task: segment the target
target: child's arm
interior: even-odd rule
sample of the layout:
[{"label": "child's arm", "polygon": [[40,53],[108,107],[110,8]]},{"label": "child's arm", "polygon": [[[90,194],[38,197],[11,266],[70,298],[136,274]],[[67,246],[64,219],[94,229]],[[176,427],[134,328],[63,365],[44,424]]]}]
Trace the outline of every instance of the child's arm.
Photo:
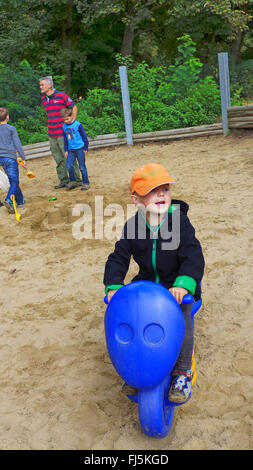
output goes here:
[{"label": "child's arm", "polygon": [[65,132],[64,133],[64,146],[65,154],[65,158],[67,158],[68,152],[68,143],[67,138]]},{"label": "child's arm", "polygon": [[110,254],[106,263],[105,267],[104,278],[105,292],[107,296],[109,302],[114,293],[121,287],[124,285],[124,280],[128,270],[131,257],[132,253],[130,240],[127,240],[127,238],[124,238],[126,226],[125,226],[122,238],[115,244],[115,248],[114,252]]},{"label": "child's arm", "polygon": [[82,138],[84,145],[84,149],[86,154],[88,150],[89,142],[87,136],[83,127],[82,124],[80,124],[78,130]]},{"label": "child's arm", "polygon": [[[12,135],[13,141],[15,148],[17,151],[20,157],[25,161],[26,159],[22,145],[20,139],[18,135],[18,133],[15,127],[13,127],[12,131]],[[23,165],[26,166],[26,165],[27,164]]]},{"label": "child's arm", "polygon": [[[72,111],[72,115],[74,120],[76,120],[78,111],[77,107],[74,103],[73,101],[74,106],[73,104]],[[70,107],[69,105],[68,107]]]},{"label": "child's arm", "polygon": [[204,273],[204,259],[201,246],[195,235],[195,230],[189,220],[187,215],[183,214],[180,223],[180,244],[178,250],[178,254],[180,266],[177,275],[177,277],[173,285],[173,288],[181,288],[188,291],[191,295],[195,294],[197,284],[200,283]]}]

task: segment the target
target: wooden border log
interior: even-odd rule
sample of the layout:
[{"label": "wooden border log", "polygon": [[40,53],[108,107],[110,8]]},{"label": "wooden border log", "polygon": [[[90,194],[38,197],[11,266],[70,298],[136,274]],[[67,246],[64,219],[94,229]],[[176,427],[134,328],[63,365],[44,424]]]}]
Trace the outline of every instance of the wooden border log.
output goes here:
[{"label": "wooden border log", "polygon": [[96,148],[100,148],[112,146],[121,145],[125,145],[127,143],[125,138],[125,140],[120,142],[116,140],[106,141],[100,141],[93,145],[92,142],[89,146],[89,149],[95,150]]},{"label": "wooden border log", "polygon": [[241,110],[243,112],[249,110],[253,110],[253,103],[252,105],[236,106],[232,106],[228,108],[228,112],[233,111],[231,112]]},{"label": "wooden border log", "polygon": [[218,129],[216,130],[203,132],[189,133],[184,134],[182,133],[180,134],[166,135],[158,137],[152,137],[152,136],[144,138],[137,138],[137,140],[134,136],[134,144],[137,143],[144,142],[142,143],[153,141],[170,140],[184,138],[191,138],[208,136],[215,135],[223,134],[223,130],[222,129]]},{"label": "wooden border log", "polygon": [[126,138],[118,138],[116,135],[114,138],[106,139],[93,139],[95,140],[89,139],[89,147],[94,147],[94,146],[103,144],[107,145],[111,143],[117,144],[116,143],[120,144],[122,143],[126,143]]},{"label": "wooden border log", "polygon": [[50,147],[46,146],[44,147],[43,147],[32,149],[28,149],[28,150],[24,148],[25,155],[27,156],[33,154],[44,152],[49,152],[50,150],[51,152]]},{"label": "wooden border log", "polygon": [[237,128],[245,129],[249,128],[253,128],[253,123],[252,121],[250,122],[234,122],[230,124],[229,123],[229,127],[230,129]]},{"label": "wooden border log", "polygon": [[251,105],[239,106],[233,106],[228,108],[228,125],[230,129],[249,129],[253,128],[253,104],[249,104]]},{"label": "wooden border log", "polygon": [[46,145],[49,149],[50,148],[50,144],[49,141],[44,141],[46,142],[42,142],[31,144],[30,144],[23,146],[23,148],[28,150],[42,147],[46,147]]},{"label": "wooden border log", "polygon": [[[222,134],[222,123],[214,123],[214,124],[175,129],[141,133],[137,134],[133,134],[133,141],[134,143],[177,139],[182,138],[199,137],[211,135],[217,135]],[[96,149],[126,144],[126,137],[121,138],[116,134],[107,134],[105,135],[99,135],[92,139],[89,139],[89,149]],[[23,147],[27,159],[32,159],[51,156],[49,141],[28,145]]]},{"label": "wooden border log", "polygon": [[26,160],[36,159],[39,158],[48,157],[52,156],[52,155],[51,151],[47,151],[49,152],[43,152],[39,153],[26,156]]},{"label": "wooden border log", "polygon": [[246,111],[242,113],[241,111],[240,113],[238,112],[228,113],[228,118],[237,117],[243,117],[245,116],[250,118],[252,117],[253,119],[253,111]]},{"label": "wooden border log", "polygon": [[168,136],[182,134],[190,134],[195,133],[193,134],[209,131],[218,130],[222,129],[222,124],[220,123],[215,123],[215,124],[203,126],[199,126],[186,128],[181,128],[166,130],[150,132],[147,132],[133,135],[134,139],[138,139],[140,137],[146,138],[153,137],[153,138],[163,136]]},{"label": "wooden border log", "polygon": [[253,116],[240,116],[238,117],[233,117],[229,118],[229,122],[233,123],[234,122],[252,122],[253,124]]}]

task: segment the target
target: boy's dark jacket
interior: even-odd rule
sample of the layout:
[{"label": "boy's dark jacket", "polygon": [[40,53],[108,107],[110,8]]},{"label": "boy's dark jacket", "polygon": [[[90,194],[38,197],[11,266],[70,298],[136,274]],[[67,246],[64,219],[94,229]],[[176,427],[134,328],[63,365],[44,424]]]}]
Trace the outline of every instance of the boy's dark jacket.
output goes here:
[{"label": "boy's dark jacket", "polygon": [[[171,208],[175,208],[174,204],[180,204],[180,245],[175,249],[161,249],[162,244],[167,241],[171,241],[171,235],[168,233],[167,238],[161,238],[161,232],[159,228],[155,235],[144,219],[138,213],[125,224],[121,239],[116,243],[114,252],[110,254],[106,263],[104,277],[104,283],[106,287],[113,286],[110,288],[120,287],[123,283],[128,270],[131,257],[131,255],[139,266],[139,272],[131,281],[146,280],[155,282],[159,282],[167,288],[177,285],[184,287],[184,284],[180,284],[180,279],[187,279],[191,281],[190,277],[196,281],[195,301],[201,296],[200,282],[203,276],[204,270],[204,259],[200,243],[195,236],[195,231],[189,220],[187,214],[189,207],[187,203],[179,200],[172,200]],[[129,234],[129,221],[135,228],[135,239],[127,239],[127,224]],[[167,224],[168,232],[172,231],[172,214],[169,210]],[[144,228],[146,237],[138,238],[138,233],[143,233]],[[139,227],[141,223],[144,227]]]}]

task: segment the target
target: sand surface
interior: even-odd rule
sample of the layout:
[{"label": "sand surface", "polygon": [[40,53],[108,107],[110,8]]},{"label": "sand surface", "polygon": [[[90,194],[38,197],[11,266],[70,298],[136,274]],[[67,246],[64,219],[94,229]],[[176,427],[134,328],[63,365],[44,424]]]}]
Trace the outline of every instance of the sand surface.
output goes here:
[{"label": "sand surface", "polygon": [[[90,151],[86,160],[92,188],[87,192],[77,189],[70,191],[52,189],[58,183],[53,158],[30,160],[28,166],[37,176],[31,180],[20,170],[21,185],[27,202],[26,207],[19,211],[22,217],[19,223],[4,207],[0,208],[1,259],[0,414],[0,449],[87,449],[91,450],[253,449],[253,370],[252,267],[253,133],[242,135],[221,136],[178,141]],[[195,319],[195,350],[198,377],[190,402],[176,409],[172,430],[167,437],[159,440],[147,437],[142,433],[139,425],[137,405],[129,401],[121,392],[121,380],[111,364],[106,352],[103,321],[105,312],[103,278],[104,264],[115,243],[108,236],[111,217],[108,204],[120,204],[125,211],[130,202],[129,181],[133,170],[147,162],[158,162],[165,165],[177,182],[173,187],[173,196],[188,202],[190,206],[189,216],[201,241],[206,261],[206,268],[203,283],[203,307]],[[90,239],[78,238],[84,226],[73,235],[73,224],[80,220],[80,216],[73,216],[72,210],[78,210],[79,204],[86,204],[92,209],[93,229]],[[131,264],[128,282],[136,267]],[[49,202],[46,198],[56,196],[57,200]],[[101,200],[105,211],[104,216],[101,212]],[[1,201],[5,195],[0,192]]]}]

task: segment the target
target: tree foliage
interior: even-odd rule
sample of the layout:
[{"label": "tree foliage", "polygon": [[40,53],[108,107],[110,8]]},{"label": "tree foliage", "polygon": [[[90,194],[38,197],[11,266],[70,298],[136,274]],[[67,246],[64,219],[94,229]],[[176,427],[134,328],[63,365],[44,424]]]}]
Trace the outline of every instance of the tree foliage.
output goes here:
[{"label": "tree foliage", "polygon": [[[253,0],[96,0],[10,0],[6,2],[0,0],[1,13],[0,22],[0,104],[8,106],[13,121],[17,122],[26,142],[30,139],[47,138],[45,117],[41,109],[38,81],[41,76],[53,75],[56,86],[65,91],[78,102],[80,114],[88,128],[91,136],[99,133],[124,132],[124,126],[117,66],[125,63],[128,67],[130,90],[135,132],[210,122],[218,116],[218,76],[217,53],[227,51],[229,55],[231,75],[231,92],[238,100],[251,98],[253,86],[252,72],[253,66]],[[204,94],[210,101],[204,104]]]},{"label": "tree foliage", "polygon": [[[184,35],[178,39],[178,49],[175,64],[168,66],[150,67],[145,61],[135,66],[131,58],[119,56],[118,60],[128,65],[128,77],[134,133],[144,132],[213,123],[220,113],[220,94],[218,86],[211,76],[201,79],[200,74],[203,65],[195,55],[196,53],[195,45],[189,35]],[[115,74],[111,89],[95,88],[88,90],[86,98],[77,100],[78,110],[78,118],[84,126],[89,137],[93,137],[97,135],[111,133],[123,134],[125,130],[121,99],[120,80],[118,70]],[[24,143],[46,139],[46,126],[40,110],[35,119],[19,119],[16,124]]]},{"label": "tree foliage", "polygon": [[203,71],[208,70],[209,63],[215,63],[217,52],[228,50],[232,63],[239,63],[246,55],[247,59],[253,59],[253,43],[252,30],[253,0],[96,0],[10,0],[6,2],[0,0],[1,13],[0,24],[0,62],[13,67],[25,59],[36,69],[41,62],[56,75],[65,75],[65,90],[73,94],[84,96],[89,87],[109,86],[115,70],[115,54],[119,53],[124,56],[130,54],[136,63],[145,61],[151,66],[174,63],[177,52],[176,38],[188,33],[195,42],[198,56],[206,66]]}]

